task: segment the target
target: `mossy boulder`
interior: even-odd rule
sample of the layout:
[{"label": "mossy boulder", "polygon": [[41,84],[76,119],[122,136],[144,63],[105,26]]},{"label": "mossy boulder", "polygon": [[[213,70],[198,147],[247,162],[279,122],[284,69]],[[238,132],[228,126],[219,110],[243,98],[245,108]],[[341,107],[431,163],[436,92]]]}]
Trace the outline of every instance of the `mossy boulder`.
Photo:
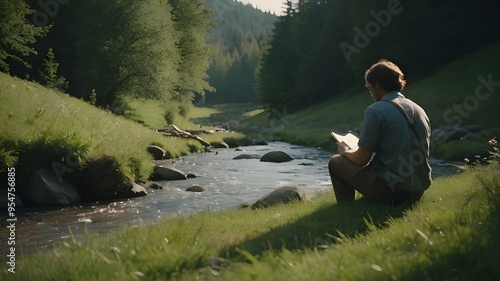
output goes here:
[{"label": "mossy boulder", "polygon": [[88,200],[92,201],[97,200],[108,200],[128,198],[136,194],[131,192],[134,187],[133,182],[122,173],[119,165],[114,157],[105,156],[100,158],[91,160],[87,162],[84,168],[75,170],[75,171],[68,174],[64,178],[76,188],[84,200]]}]

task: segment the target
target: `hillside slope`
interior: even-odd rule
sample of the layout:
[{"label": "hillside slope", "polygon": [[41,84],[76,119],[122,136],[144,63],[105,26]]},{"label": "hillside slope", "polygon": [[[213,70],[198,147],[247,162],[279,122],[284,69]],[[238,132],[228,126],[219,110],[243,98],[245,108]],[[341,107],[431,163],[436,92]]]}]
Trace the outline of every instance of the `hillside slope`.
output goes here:
[{"label": "hillside slope", "polygon": [[[157,145],[165,149],[169,157],[175,157],[200,150],[202,145],[194,140],[166,137],[143,125],[100,109],[88,103],[57,91],[51,90],[40,85],[0,73],[0,95],[2,99],[0,106],[0,173],[5,172],[8,167],[15,167],[18,175],[19,186],[22,186],[35,170],[42,168],[49,169],[54,166],[76,169],[86,166],[89,162],[104,158],[111,159],[118,167],[118,173],[126,182],[143,181],[148,179],[153,169],[153,159],[146,149],[151,144]],[[211,136],[206,140],[211,141],[219,136]]]},{"label": "hillside slope", "polygon": [[[485,135],[480,142],[485,143],[491,138],[500,135],[498,122],[500,115],[498,108],[500,101],[500,70],[493,60],[497,55],[500,43],[496,43],[477,52],[459,59],[439,69],[432,75],[420,81],[412,81],[412,77],[406,77],[409,85],[403,91],[404,95],[420,104],[428,113],[433,128],[451,125],[477,124],[481,126]],[[240,129],[249,134],[258,134],[259,131],[266,130],[266,137],[295,143],[332,149],[336,147],[329,134],[331,130],[346,132],[350,130],[359,133],[365,108],[373,102],[368,92],[363,86],[361,79],[357,86],[350,88],[343,94],[319,105],[308,108],[292,115],[288,115],[284,112],[264,112],[254,117],[245,120]],[[472,144],[464,142],[458,146],[474,147],[478,142]],[[275,118],[271,123],[268,119],[271,115]],[[438,155],[446,158],[448,155]]]}]

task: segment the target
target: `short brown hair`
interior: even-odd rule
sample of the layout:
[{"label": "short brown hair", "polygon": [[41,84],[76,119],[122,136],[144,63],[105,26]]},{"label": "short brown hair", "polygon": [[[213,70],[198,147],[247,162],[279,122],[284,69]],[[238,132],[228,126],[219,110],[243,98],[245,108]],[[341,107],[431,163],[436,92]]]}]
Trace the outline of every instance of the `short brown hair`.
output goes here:
[{"label": "short brown hair", "polygon": [[404,75],[398,66],[392,62],[385,59],[381,59],[370,67],[365,73],[365,81],[373,85],[374,85],[378,82],[383,89],[387,91],[402,91],[406,84],[406,82],[404,79]]}]

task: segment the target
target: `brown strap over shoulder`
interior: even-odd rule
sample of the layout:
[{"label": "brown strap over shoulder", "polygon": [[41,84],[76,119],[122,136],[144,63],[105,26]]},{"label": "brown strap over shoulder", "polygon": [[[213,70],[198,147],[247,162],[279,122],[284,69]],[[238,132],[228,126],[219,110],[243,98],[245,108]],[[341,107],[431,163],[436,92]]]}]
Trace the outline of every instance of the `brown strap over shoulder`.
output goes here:
[{"label": "brown strap over shoulder", "polygon": [[413,110],[414,115],[414,119],[412,121],[410,118],[407,113],[400,104],[397,103],[393,101],[387,101],[394,105],[401,113],[406,119],[408,122],[411,128],[415,129],[415,120],[414,122],[415,116],[415,110]]}]

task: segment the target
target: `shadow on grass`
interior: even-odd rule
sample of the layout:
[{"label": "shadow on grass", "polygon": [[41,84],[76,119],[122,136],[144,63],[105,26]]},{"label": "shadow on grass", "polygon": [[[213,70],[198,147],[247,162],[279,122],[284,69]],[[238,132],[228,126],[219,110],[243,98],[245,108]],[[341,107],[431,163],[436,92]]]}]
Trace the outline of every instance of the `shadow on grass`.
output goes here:
[{"label": "shadow on grass", "polygon": [[241,251],[247,252],[253,255],[258,255],[268,250],[285,249],[292,251],[306,249],[321,248],[335,243],[343,237],[353,237],[357,234],[363,234],[373,227],[386,227],[389,220],[402,217],[407,210],[411,209],[412,205],[404,204],[397,206],[383,205],[369,202],[362,199],[351,203],[337,204],[330,205],[307,216],[299,218],[295,222],[273,229],[259,237],[245,241],[238,245],[234,245],[223,250],[220,255],[230,259],[238,259],[242,258]]}]

